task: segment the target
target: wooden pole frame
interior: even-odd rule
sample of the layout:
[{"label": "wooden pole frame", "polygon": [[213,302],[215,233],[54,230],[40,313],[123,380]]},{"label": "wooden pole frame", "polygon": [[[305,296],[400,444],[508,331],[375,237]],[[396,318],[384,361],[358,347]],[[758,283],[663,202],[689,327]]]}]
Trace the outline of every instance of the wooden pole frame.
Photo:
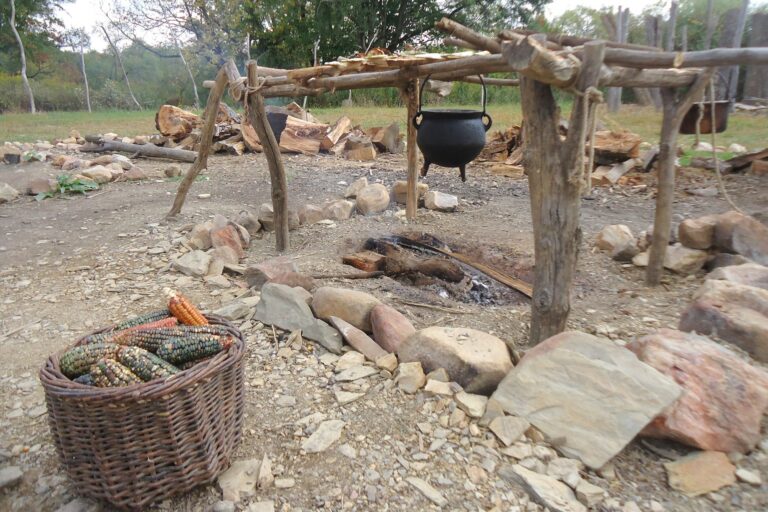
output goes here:
[{"label": "wooden pole frame", "polygon": [[416,140],[417,136],[417,130],[414,124],[414,119],[417,114],[419,107],[420,95],[419,86],[419,79],[413,79],[408,82],[405,87],[401,88],[401,95],[406,102],[407,110],[407,117],[406,121],[407,131],[407,184],[406,207],[406,219],[412,221],[416,219],[418,204],[418,149]]}]

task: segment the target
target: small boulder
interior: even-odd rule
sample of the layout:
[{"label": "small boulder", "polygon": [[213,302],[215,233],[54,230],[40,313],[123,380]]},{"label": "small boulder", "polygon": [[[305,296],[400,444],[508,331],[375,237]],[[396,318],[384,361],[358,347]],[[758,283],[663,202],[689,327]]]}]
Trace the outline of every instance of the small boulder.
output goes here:
[{"label": "small boulder", "polygon": [[461,391],[456,394],[454,398],[457,406],[469,416],[473,418],[482,418],[485,412],[486,406],[489,398],[486,396]]},{"label": "small boulder", "polygon": [[16,466],[6,466],[0,470],[0,490],[10,487],[14,486],[20,482],[23,476],[23,473],[20,467]]},{"label": "small boulder", "polygon": [[315,292],[312,302],[312,308],[318,318],[329,320],[333,316],[339,317],[365,332],[371,333],[370,315],[372,308],[382,303],[370,294],[354,290],[330,287],[320,287]]},{"label": "small boulder", "polygon": [[180,166],[176,164],[171,164],[164,169],[164,175],[169,178],[178,177],[182,175],[182,170]]},{"label": "small boulder", "polygon": [[521,465],[514,465],[504,464],[499,471],[499,475],[502,479],[520,486],[531,496],[532,501],[541,505],[547,510],[554,512],[587,512],[587,508],[579,502],[573,492],[568,486],[554,478],[527,469]]},{"label": "small boulder", "polygon": [[384,304],[378,304],[371,309],[370,318],[374,340],[386,351],[391,352],[396,352],[403,342],[416,331],[411,322],[402,314],[391,306]]},{"label": "small boulder", "polygon": [[340,332],[349,345],[362,354],[371,361],[376,361],[380,358],[386,356],[387,352],[380,347],[377,343],[366,334],[364,332],[338,317],[332,316],[330,319],[331,324]]},{"label": "small boulder", "polygon": [[638,254],[634,256],[631,261],[634,265],[640,267],[648,267],[650,253],[647,251]]},{"label": "small boulder", "polygon": [[705,276],[707,279],[722,280],[733,283],[757,287],[768,290],[768,267],[754,263],[744,263],[744,264],[728,266],[717,268]]},{"label": "small boulder", "polygon": [[493,392],[498,384],[513,367],[506,344],[499,338],[483,332],[472,329],[439,327],[435,326],[420,330],[406,339],[397,350],[398,357],[401,362],[419,361],[427,373],[442,367],[446,370],[452,379],[464,388],[467,392],[489,394]]},{"label": "small boulder", "polygon": [[616,261],[632,261],[633,258],[640,253],[640,249],[638,246],[637,241],[633,238],[625,243],[624,245],[615,247],[610,254],[612,259]]},{"label": "small boulder", "polygon": [[213,261],[220,261],[225,264],[230,265],[235,265],[239,264],[241,258],[236,250],[229,246],[222,246],[214,248],[208,253],[211,257]]},{"label": "small boulder", "polygon": [[236,263],[245,256],[244,245],[244,241],[241,237],[236,225],[230,223],[223,226],[224,227],[215,228],[210,231],[211,243],[214,248],[227,247],[231,249],[237,255],[237,259]]},{"label": "small boulder", "polygon": [[344,193],[344,198],[348,199],[357,197],[361,190],[368,186],[368,181],[366,177],[361,177],[356,180],[347,187]]},{"label": "small boulder", "polygon": [[495,417],[488,425],[489,428],[505,446],[510,446],[521,438],[531,425],[526,419],[510,416],[502,416]]},{"label": "small boulder", "polygon": [[355,203],[342,199],[327,202],[323,207],[324,218],[339,221],[346,220],[350,218],[355,207]]},{"label": "small boulder", "polygon": [[[274,214],[272,205],[268,203],[263,203],[259,208],[258,220],[265,231],[274,231]],[[290,209],[288,211],[288,222],[289,230],[293,230],[299,227],[300,223],[298,213]]]},{"label": "small boulder", "polygon": [[193,247],[200,250],[209,250],[212,246],[212,242],[210,232],[213,227],[213,223],[210,220],[206,222],[195,225],[190,232],[188,240],[188,244]]},{"label": "small boulder", "polygon": [[492,398],[499,402],[506,412],[527,420],[548,438],[560,440],[559,451],[568,457],[577,458],[593,469],[599,469],[617,454],[654,418],[677,399],[681,392],[680,387],[667,377],[642,362],[630,351],[606,339],[575,331],[566,331],[543,341],[528,351],[516,367],[511,370],[499,385]]},{"label": "small boulder", "polygon": [[269,259],[258,264],[247,267],[244,273],[246,279],[249,287],[255,287],[259,289],[265,284],[278,276],[287,274],[298,273],[298,267],[293,261],[288,258],[283,256]]},{"label": "small boulder", "polygon": [[52,193],[58,190],[58,184],[57,180],[48,178],[36,178],[28,182],[26,192],[28,195],[32,195]]},{"label": "small boulder", "polygon": [[723,487],[734,484],[736,480],[735,473],[736,469],[724,453],[713,451],[701,451],[692,453],[674,461],[665,463],[670,487],[692,497],[716,491]]},{"label": "small boulder", "polygon": [[218,477],[217,481],[224,500],[236,503],[255,494],[259,470],[261,463],[259,459],[234,461],[229,468]]},{"label": "small boulder", "polygon": [[768,290],[721,280],[707,280],[693,296],[693,301],[682,313],[678,328],[683,331],[708,335],[713,334],[722,339],[738,346],[760,362],[768,362]]},{"label": "small boulder", "polygon": [[711,271],[718,268],[749,263],[753,262],[741,255],[725,253],[718,253],[709,259],[705,265],[705,269]]},{"label": "small boulder", "polygon": [[172,265],[175,269],[189,276],[201,277],[206,275],[212,259],[210,255],[200,250],[196,250],[185,254],[173,260]]},{"label": "small boulder", "polygon": [[426,377],[420,363],[416,362],[411,362],[409,363],[403,363],[399,364],[396,377],[395,378],[395,383],[398,387],[400,389],[406,393],[412,394],[415,393],[426,384]]},{"label": "small boulder", "polygon": [[147,175],[143,170],[136,166],[135,166],[121,174],[126,180],[131,181],[137,181],[149,179]]},{"label": "small boulder", "polygon": [[249,236],[254,236],[260,231],[262,227],[256,215],[248,211],[244,210],[237,215],[236,224],[244,228],[247,232]]},{"label": "small boulder", "polygon": [[710,248],[714,241],[715,227],[717,223],[717,216],[710,215],[698,218],[683,220],[679,225],[678,232],[679,240],[681,244],[688,248],[705,250]]},{"label": "small boulder", "polygon": [[640,360],[673,379],[683,390],[679,399],[668,407],[643,430],[644,435],[668,438],[705,450],[728,452],[748,452],[761,440],[760,426],[762,417],[768,407],[768,373],[743,359],[725,347],[704,337],[669,329],[661,329],[655,333],[644,336],[628,344],[627,348],[635,353]]},{"label": "small boulder", "polygon": [[6,203],[15,200],[19,195],[18,191],[6,183],[0,183],[0,204]]},{"label": "small boulder", "polygon": [[664,260],[664,267],[674,272],[685,275],[693,274],[699,271],[707,260],[708,256],[707,252],[702,250],[688,248],[678,243],[667,247]]},{"label": "small boulder", "polygon": [[715,231],[715,246],[722,250],[742,255],[762,265],[768,265],[768,227],[753,217],[745,215],[735,211],[730,211],[719,216]]},{"label": "small boulder", "polygon": [[424,201],[427,209],[445,212],[450,212],[455,211],[458,207],[458,198],[453,195],[433,190],[426,192]]},{"label": "small boulder", "polygon": [[[407,199],[407,181],[399,180],[394,183],[394,184],[391,190],[391,194],[395,202],[401,204],[405,204]],[[419,202],[424,200],[429,188],[428,184],[424,183],[417,183],[417,196]]]},{"label": "small boulder", "polygon": [[326,218],[324,209],[312,204],[307,204],[302,206],[299,210],[299,218],[302,225],[314,224],[323,220]]},{"label": "small boulder", "polygon": [[368,185],[362,188],[357,192],[356,203],[356,208],[361,214],[366,215],[380,213],[388,208],[390,201],[389,193],[383,184],[377,183],[376,184]]},{"label": "small boulder", "polygon": [[81,173],[82,175],[95,181],[96,183],[101,184],[107,183],[111,181],[113,176],[112,171],[101,165],[98,165],[84,170]]},{"label": "small boulder", "polygon": [[629,227],[621,224],[606,226],[598,235],[595,242],[597,247],[602,250],[611,252],[624,247],[628,244],[635,243],[635,239]]}]

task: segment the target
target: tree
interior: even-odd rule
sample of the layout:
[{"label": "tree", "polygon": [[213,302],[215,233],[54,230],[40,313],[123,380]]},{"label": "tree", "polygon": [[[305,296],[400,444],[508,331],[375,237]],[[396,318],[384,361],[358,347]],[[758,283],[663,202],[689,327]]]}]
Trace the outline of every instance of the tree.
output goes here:
[{"label": "tree", "polygon": [[26,56],[23,43],[16,26],[16,15],[15,0],[10,0],[11,9],[10,18],[10,25],[18,45],[19,49],[21,64],[21,76],[24,89],[29,99],[29,104],[30,112],[34,114],[36,111],[33,92],[28,80],[26,70],[27,72]]},{"label": "tree", "polygon": [[88,112],[92,112],[90,96],[90,91],[85,64],[84,49],[85,48],[90,46],[90,38],[83,28],[68,31],[64,36],[65,45],[71,48],[79,53],[80,59],[81,70],[83,78],[86,103]]},{"label": "tree", "polygon": [[134,94],[125,68],[119,51],[109,34],[106,28],[102,24],[101,28],[113,52],[123,76],[125,82],[130,96],[133,102],[139,110],[142,110],[142,106],[137,100]]}]

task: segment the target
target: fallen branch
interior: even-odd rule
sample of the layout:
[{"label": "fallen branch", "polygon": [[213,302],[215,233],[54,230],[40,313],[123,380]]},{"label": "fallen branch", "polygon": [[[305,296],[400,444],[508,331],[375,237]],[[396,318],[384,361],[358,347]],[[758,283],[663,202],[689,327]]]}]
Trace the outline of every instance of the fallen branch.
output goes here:
[{"label": "fallen branch", "polygon": [[115,141],[107,141],[97,136],[86,136],[85,138],[88,143],[80,147],[80,152],[94,152],[98,153],[112,151],[132,153],[145,157],[167,159],[186,162],[194,162],[197,155],[196,151],[191,151],[179,149],[159,147],[152,144],[145,144],[141,145],[126,143]]},{"label": "fallen branch", "polygon": [[311,277],[315,279],[366,279],[383,277],[386,273],[382,271],[373,271],[371,272],[348,273],[342,274],[313,274]]}]

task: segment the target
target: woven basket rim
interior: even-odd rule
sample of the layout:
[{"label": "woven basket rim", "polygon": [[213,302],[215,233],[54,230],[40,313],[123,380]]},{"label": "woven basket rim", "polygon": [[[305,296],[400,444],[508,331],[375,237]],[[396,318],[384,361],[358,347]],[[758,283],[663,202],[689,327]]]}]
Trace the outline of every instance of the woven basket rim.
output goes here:
[{"label": "woven basket rim", "polygon": [[39,372],[39,378],[46,392],[63,398],[80,399],[90,402],[115,402],[127,400],[144,400],[162,398],[194,385],[198,382],[214,377],[222,371],[236,364],[243,356],[245,345],[242,333],[227,320],[217,315],[206,314],[205,317],[214,323],[226,327],[236,341],[228,348],[216,355],[170,377],[125,386],[102,388],[80,384],[66,377],[60,370],[59,359],[68,349],[79,344],[88,336],[109,330],[115,326],[102,328],[80,337],[75,343],[49,356]]}]

